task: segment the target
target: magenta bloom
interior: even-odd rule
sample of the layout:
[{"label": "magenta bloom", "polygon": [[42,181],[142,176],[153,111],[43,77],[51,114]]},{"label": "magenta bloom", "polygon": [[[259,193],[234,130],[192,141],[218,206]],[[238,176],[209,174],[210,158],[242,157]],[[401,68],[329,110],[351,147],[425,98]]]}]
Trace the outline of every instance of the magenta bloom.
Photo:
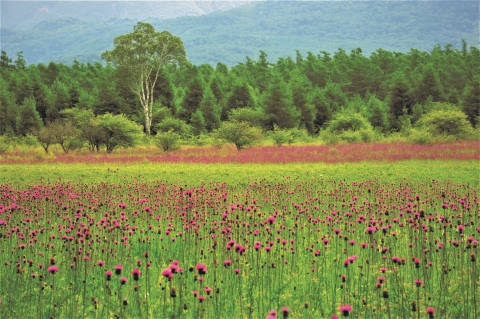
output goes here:
[{"label": "magenta bloom", "polygon": [[162,270],[161,274],[165,277],[169,279],[171,279],[173,277],[172,270],[169,268],[165,268],[167,269]]},{"label": "magenta bloom", "polygon": [[435,310],[433,307],[429,307],[426,310],[426,312],[429,316],[429,318],[434,318]]},{"label": "magenta bloom", "polygon": [[209,295],[211,295],[209,294],[213,291],[212,290],[210,287],[206,286],[205,289],[206,294]]},{"label": "magenta bloom", "polygon": [[128,282],[128,279],[125,277],[120,277],[120,281],[122,285],[123,285]]},{"label": "magenta bloom", "polygon": [[136,269],[132,270],[132,275],[135,281],[138,281],[139,279],[139,277],[141,273],[139,269],[138,268],[134,268]]},{"label": "magenta bloom", "polygon": [[200,295],[199,297],[198,295],[198,299],[201,304],[206,298],[205,297],[205,296]]},{"label": "magenta bloom", "polygon": [[52,274],[56,273],[59,269],[58,268],[56,265],[51,265],[53,266],[48,267],[47,271],[51,273]]},{"label": "magenta bloom", "polygon": [[100,261],[97,262],[97,265],[101,267],[104,266],[105,262],[100,260]]},{"label": "magenta bloom", "polygon": [[353,307],[349,305],[343,305],[339,307],[339,311],[343,314],[344,317],[347,317],[348,316],[351,311],[352,313]]},{"label": "magenta bloom", "polygon": [[116,265],[115,268],[115,273],[118,275],[120,275],[123,268],[123,266],[121,265]]},{"label": "magenta bloom", "polygon": [[198,264],[196,267],[196,268],[200,275],[202,275],[206,274],[207,270],[207,269],[206,265],[202,264]]},{"label": "magenta bloom", "polygon": [[229,267],[232,263],[232,261],[230,260],[225,260],[223,263],[225,267]]},{"label": "magenta bloom", "polygon": [[418,279],[414,281],[415,285],[418,287],[422,286],[423,282],[422,280]]},{"label": "magenta bloom", "polygon": [[106,271],[106,273],[105,273],[107,281],[110,281],[112,276],[112,272],[110,271]]},{"label": "magenta bloom", "polygon": [[384,277],[378,277],[377,279],[379,283],[382,283],[386,281],[386,278]]}]

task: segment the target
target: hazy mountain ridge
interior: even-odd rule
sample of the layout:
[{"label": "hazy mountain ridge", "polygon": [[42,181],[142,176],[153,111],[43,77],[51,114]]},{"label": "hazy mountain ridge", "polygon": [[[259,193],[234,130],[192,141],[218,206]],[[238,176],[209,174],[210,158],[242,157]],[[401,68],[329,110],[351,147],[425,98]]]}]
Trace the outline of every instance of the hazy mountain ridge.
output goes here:
[{"label": "hazy mountain ridge", "polygon": [[2,17],[2,29],[31,29],[43,21],[61,18],[69,18],[87,21],[99,21],[108,20],[113,18],[120,19],[138,19],[156,18],[167,19],[185,16],[197,16],[221,10],[227,10],[248,3],[248,0],[242,1],[2,1],[1,13]]},{"label": "hazy mountain ridge", "polygon": [[[422,50],[431,50],[435,44],[452,44],[459,49],[463,38],[468,44],[478,46],[479,33],[478,2],[371,2],[340,2],[255,2],[230,10],[199,16],[191,16],[172,19],[141,19],[151,22],[159,32],[165,29],[181,37],[186,46],[188,58],[195,64],[221,62],[232,65],[245,60],[246,55],[256,58],[260,49],[266,51],[271,59],[295,55],[295,50],[317,52],[321,50],[332,52],[340,47],[346,50],[361,47],[365,55],[379,48],[403,52],[416,48]],[[7,29],[2,29],[2,49],[12,56],[19,51],[24,51],[28,63],[47,62],[51,60],[70,64],[75,59],[83,62],[95,60],[100,61],[101,52],[112,48],[114,36],[131,32],[138,19],[112,19],[95,23],[67,18],[47,20],[27,31]]]}]

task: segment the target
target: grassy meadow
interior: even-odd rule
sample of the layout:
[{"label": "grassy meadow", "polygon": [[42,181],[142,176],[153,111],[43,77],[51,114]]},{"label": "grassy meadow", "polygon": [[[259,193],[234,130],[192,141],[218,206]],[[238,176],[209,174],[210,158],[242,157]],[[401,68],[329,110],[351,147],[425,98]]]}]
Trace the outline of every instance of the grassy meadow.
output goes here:
[{"label": "grassy meadow", "polygon": [[113,161],[89,160],[76,162],[62,161],[16,163],[4,161],[0,168],[0,318],[402,318],[476,318],[480,315],[478,289],[479,281],[478,259],[480,230],[478,148],[469,159],[413,159],[379,161],[260,163],[216,163],[156,162],[142,155],[136,161],[120,160]]}]

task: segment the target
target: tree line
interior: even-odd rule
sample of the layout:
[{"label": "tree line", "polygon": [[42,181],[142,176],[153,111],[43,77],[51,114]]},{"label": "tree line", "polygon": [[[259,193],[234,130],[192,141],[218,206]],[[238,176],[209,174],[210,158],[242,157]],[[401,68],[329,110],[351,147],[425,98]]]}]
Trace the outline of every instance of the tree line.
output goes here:
[{"label": "tree line", "polygon": [[[14,60],[2,51],[0,59],[0,135],[13,136],[35,135],[40,140],[45,136],[52,136],[47,130],[58,133],[60,127],[70,128],[61,134],[71,136],[71,147],[88,144],[93,151],[101,144],[111,151],[117,146],[127,146],[140,139],[141,131],[153,134],[172,132],[182,138],[215,135],[227,123],[242,123],[263,133],[287,130],[299,130],[311,136],[324,135],[332,140],[349,139],[347,134],[353,134],[361,140],[369,140],[368,134],[387,135],[414,127],[422,123],[432,111],[454,113],[473,129],[479,125],[480,73],[480,49],[463,41],[463,49],[453,49],[451,45],[437,45],[429,52],[413,49],[405,53],[378,49],[366,57],[359,48],[347,52],[341,48],[332,53],[322,51],[303,55],[298,51],[295,59],[288,57],[270,63],[266,52],[260,51],[257,60],[247,56],[245,61],[229,68],[224,63],[193,65],[188,62],[180,39],[169,34],[155,32],[150,25],[138,23],[131,36],[137,31],[165,37],[157,41],[175,40],[181,48],[175,52],[182,63],[164,63],[144,80],[150,84],[149,110],[145,112],[145,103],[131,86],[132,72],[137,71],[135,65],[126,66],[114,63],[113,50],[105,52],[103,57],[112,64],[74,62],[71,66],[53,62],[28,65],[20,51]],[[115,126],[129,127],[136,137],[126,144],[124,137],[115,142],[111,142]],[[95,131],[94,127],[101,128],[97,142],[88,139],[87,135]],[[62,143],[51,137],[50,143]]]}]

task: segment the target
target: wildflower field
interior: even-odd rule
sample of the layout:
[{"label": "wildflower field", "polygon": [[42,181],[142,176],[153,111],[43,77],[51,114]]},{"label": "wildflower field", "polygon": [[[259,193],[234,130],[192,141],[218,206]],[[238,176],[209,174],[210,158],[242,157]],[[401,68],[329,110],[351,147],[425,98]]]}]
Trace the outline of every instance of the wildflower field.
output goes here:
[{"label": "wildflower field", "polygon": [[[144,155],[111,157],[112,161],[93,156],[78,161],[56,160],[11,161],[11,154],[1,160],[0,171],[0,318],[336,318],[478,318],[480,314],[478,261],[480,230],[479,148],[471,145],[462,152],[434,146],[436,157],[421,150],[396,159],[392,150],[381,153],[374,146],[356,145],[362,152],[348,152],[340,145],[328,155],[345,154],[343,161],[288,160],[287,155],[300,158],[304,150],[291,146],[281,160],[224,161],[225,155],[205,161],[182,160],[156,161]],[[263,153],[260,148],[243,151],[238,156]]]}]

